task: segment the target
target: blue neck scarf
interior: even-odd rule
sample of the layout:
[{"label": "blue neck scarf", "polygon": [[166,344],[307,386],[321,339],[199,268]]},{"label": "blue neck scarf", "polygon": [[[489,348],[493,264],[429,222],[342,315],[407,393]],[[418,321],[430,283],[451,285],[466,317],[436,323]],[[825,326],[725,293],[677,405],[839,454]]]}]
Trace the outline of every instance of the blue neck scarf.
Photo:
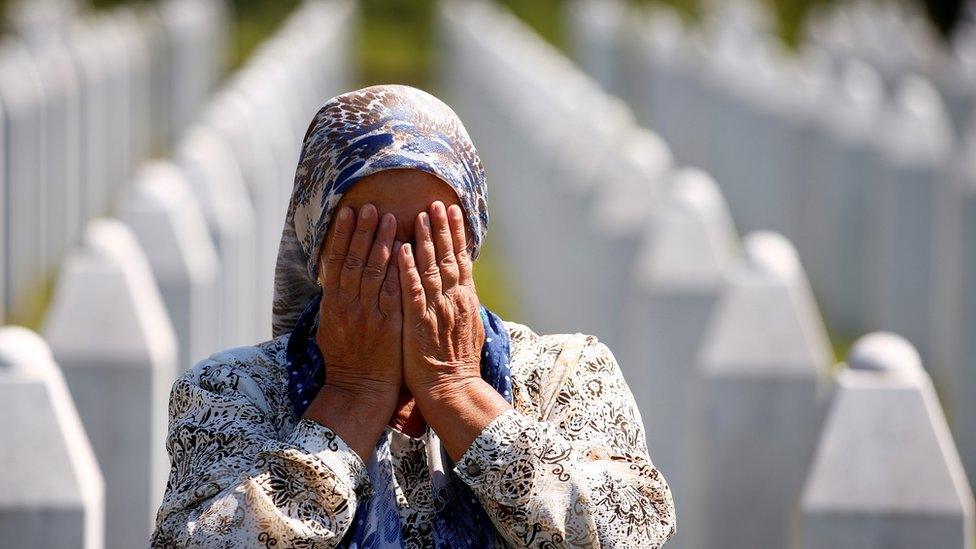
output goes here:
[{"label": "blue neck scarf", "polygon": [[[439,461],[445,466],[430,464],[437,508],[432,528],[435,547],[444,549],[489,548],[493,546],[494,530],[492,523],[468,486],[453,474],[450,458],[443,454]],[[353,523],[340,544],[342,548],[367,549],[403,546],[401,521],[393,487],[393,469],[389,438],[385,433],[379,440],[368,466],[374,496],[359,502]],[[325,370],[322,354],[315,339],[322,293],[310,300],[299,317],[291,333],[286,349],[289,384],[288,394],[297,420],[301,417],[325,381]],[[499,317],[482,305],[479,312],[485,333],[481,359],[481,377],[510,403],[512,402],[510,368],[510,347],[508,333]],[[428,445],[440,449],[435,433],[430,431]]]}]

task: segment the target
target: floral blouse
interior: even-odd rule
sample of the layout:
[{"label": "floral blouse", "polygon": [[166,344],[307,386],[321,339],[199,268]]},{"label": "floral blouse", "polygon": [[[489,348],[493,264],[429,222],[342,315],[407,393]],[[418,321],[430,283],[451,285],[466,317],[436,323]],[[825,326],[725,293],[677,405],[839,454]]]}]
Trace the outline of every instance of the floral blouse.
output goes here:
[{"label": "floral blouse", "polygon": [[[526,326],[506,321],[511,347],[513,407],[493,420],[452,468],[470,487],[495,525],[497,546],[659,547],[675,533],[675,512],[668,484],[648,456],[641,417],[631,393],[609,348],[595,337],[581,334],[537,335]],[[331,430],[307,419],[295,420],[288,397],[284,362],[287,334],[259,345],[228,350],[202,361],[174,384],[170,399],[170,421],[167,445],[172,467],[152,539],[152,547],[335,547],[352,524],[359,499],[369,497],[372,490],[364,461]],[[383,436],[390,437],[397,497],[407,547],[431,547],[431,518],[437,510],[428,467],[425,435],[417,439],[387,427]]]}]

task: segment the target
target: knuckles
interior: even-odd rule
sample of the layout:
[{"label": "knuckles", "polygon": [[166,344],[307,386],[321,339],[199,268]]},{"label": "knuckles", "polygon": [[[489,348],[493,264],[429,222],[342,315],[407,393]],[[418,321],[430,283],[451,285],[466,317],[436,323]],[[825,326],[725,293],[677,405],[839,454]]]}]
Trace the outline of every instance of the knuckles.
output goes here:
[{"label": "knuckles", "polygon": [[343,263],[345,268],[350,269],[361,269],[364,265],[364,260],[354,254],[351,253],[346,255]]}]

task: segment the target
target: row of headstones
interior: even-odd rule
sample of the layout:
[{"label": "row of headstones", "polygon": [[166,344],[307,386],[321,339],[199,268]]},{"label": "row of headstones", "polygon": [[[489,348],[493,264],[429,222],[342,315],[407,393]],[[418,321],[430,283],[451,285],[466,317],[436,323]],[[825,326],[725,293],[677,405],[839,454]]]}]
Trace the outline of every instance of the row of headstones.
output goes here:
[{"label": "row of headstones", "polygon": [[752,232],[739,241],[727,204],[716,182],[702,170],[677,167],[663,139],[636,125],[629,111],[514,18],[489,3],[452,3],[441,8],[445,86],[478,146],[490,178],[494,229],[524,317],[541,331],[588,331],[609,342],[643,414],[651,457],[671,484],[678,511],[678,533],[671,545],[693,547],[968,547],[973,541],[973,497],[931,383],[914,348],[901,337],[886,332],[865,336],[854,345],[845,364],[835,365],[830,343],[797,252],[786,237],[772,232]]},{"label": "row of headstones", "polygon": [[90,218],[111,213],[117,197],[140,163],[169,147],[170,141],[198,112],[222,75],[228,20],[223,0],[166,0],[153,5],[121,6],[104,12],[78,12],[77,4],[60,0],[13,3],[12,29],[0,38],[0,278],[0,322],[34,321],[66,250],[77,241],[84,223]]},{"label": "row of headstones", "polygon": [[904,15],[902,3],[840,2],[835,12],[813,18],[811,37],[796,55],[783,52],[757,7],[743,2],[716,5],[698,27],[688,27],[671,11],[634,12],[617,1],[575,1],[566,15],[582,62],[605,86],[629,100],[642,120],[661,132],[680,163],[703,167],[720,182],[737,225],[743,230],[772,229],[788,235],[805,259],[812,285],[832,332],[846,339],[868,330],[885,329],[905,335],[918,349],[948,412],[970,478],[976,477],[976,342],[976,247],[970,245],[976,233],[976,116],[976,47],[976,24],[967,21],[956,32],[950,45],[936,41],[922,17]]},{"label": "row of headstones", "polygon": [[[307,0],[219,91],[177,143],[173,158],[144,164],[116,204],[117,218],[96,218],[85,225],[80,242],[69,251],[61,268],[43,329],[44,341],[20,328],[4,328],[0,335],[0,392],[20,396],[3,401],[17,419],[0,427],[0,439],[15,441],[0,448],[0,461],[12,465],[0,473],[0,497],[7,512],[0,513],[0,539],[25,541],[11,546],[63,546],[124,548],[146,546],[163,493],[169,465],[164,445],[167,434],[167,402],[174,379],[193,363],[226,346],[270,338],[270,299],[275,251],[304,127],[320,102],[346,84],[345,54],[355,5],[350,1]],[[28,381],[36,386],[33,399],[19,388]],[[266,280],[258,269],[271,269]]]}]

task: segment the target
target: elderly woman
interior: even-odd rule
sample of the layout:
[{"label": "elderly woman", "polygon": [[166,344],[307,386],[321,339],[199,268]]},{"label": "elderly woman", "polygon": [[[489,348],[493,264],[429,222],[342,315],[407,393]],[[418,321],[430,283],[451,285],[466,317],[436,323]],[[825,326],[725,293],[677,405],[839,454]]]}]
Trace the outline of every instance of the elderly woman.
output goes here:
[{"label": "elderly woman", "polygon": [[190,369],[172,388],[167,446],[172,466],[152,541],[154,546],[266,547],[657,547],[675,532],[675,515],[669,487],[649,458],[640,414],[610,350],[593,336],[579,334],[539,335],[526,326],[502,320],[479,303],[471,270],[486,235],[488,219],[484,170],[464,128],[451,109],[427,93],[405,86],[375,86],[329,99],[316,115],[306,135],[281,242],[275,279],[274,340],[218,353]]}]

